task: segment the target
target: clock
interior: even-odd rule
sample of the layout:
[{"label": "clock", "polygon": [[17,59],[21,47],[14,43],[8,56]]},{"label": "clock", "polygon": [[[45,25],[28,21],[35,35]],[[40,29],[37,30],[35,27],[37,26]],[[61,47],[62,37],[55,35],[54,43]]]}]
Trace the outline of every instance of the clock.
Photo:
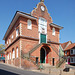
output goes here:
[{"label": "clock", "polygon": [[45,10],[44,6],[41,6],[41,10],[44,11],[45,11]]}]

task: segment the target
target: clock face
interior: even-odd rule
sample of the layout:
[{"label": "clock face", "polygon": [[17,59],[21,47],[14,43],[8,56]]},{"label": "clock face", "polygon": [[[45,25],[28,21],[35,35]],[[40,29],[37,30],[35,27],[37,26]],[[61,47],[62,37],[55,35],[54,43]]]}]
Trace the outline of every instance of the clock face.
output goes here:
[{"label": "clock face", "polygon": [[41,6],[41,10],[44,11],[45,11],[45,10],[44,6]]}]

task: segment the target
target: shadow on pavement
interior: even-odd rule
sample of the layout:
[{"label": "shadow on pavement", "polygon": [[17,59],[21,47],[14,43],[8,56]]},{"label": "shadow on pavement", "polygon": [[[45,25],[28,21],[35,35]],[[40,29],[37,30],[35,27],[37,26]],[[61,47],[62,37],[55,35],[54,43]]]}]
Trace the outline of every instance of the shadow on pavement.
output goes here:
[{"label": "shadow on pavement", "polygon": [[0,69],[0,75],[20,75],[18,74],[7,71]]}]

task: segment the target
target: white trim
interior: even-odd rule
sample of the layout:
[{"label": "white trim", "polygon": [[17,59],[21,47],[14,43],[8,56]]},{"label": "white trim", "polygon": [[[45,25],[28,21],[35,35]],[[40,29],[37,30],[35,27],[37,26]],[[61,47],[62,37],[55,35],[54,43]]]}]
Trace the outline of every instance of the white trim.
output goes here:
[{"label": "white trim", "polygon": [[[70,58],[70,63],[71,63],[75,63],[75,57],[74,56]],[[71,60],[71,58],[73,58],[73,62]]]},{"label": "white trim", "polygon": [[55,28],[53,26],[52,31],[52,35],[55,36],[56,32],[55,33]]},{"label": "white trim", "polygon": [[[38,24],[38,31],[43,34],[43,33],[46,34],[47,34],[47,20],[44,18],[43,17],[39,17]],[[42,32],[42,29],[44,29],[44,32]]]},{"label": "white trim", "polygon": [[48,35],[46,33],[46,44],[47,42],[47,37]]},{"label": "white trim", "polygon": [[20,35],[22,35],[22,24],[20,22]]},{"label": "white trim", "polygon": [[19,29],[16,29],[16,37],[18,37],[19,33]]},{"label": "white trim", "polygon": [[40,43],[40,32],[39,34],[39,45]]},{"label": "white trim", "polygon": [[[75,49],[71,49],[70,51],[70,55],[75,55],[74,54],[75,54]],[[71,50],[73,50],[73,54],[71,53]]]},{"label": "white trim", "polygon": [[32,22],[29,18],[27,21],[27,29],[33,30],[32,29]]}]

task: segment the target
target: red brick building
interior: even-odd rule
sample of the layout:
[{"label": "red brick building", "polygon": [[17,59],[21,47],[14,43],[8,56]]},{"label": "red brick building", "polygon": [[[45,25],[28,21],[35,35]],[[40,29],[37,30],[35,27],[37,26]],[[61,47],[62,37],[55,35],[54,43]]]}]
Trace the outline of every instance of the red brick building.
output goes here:
[{"label": "red brick building", "polygon": [[[45,5],[44,4],[43,0],[40,0],[42,1],[38,3],[36,8],[29,14],[18,11],[16,13],[12,21],[11,22],[10,26],[8,28],[4,37],[6,47],[5,51],[6,57],[5,62],[9,64],[12,64],[16,66],[20,66],[20,67],[25,65],[25,66],[29,67],[27,66],[35,66],[35,62],[37,63],[38,60],[38,63],[47,63],[45,64],[49,63],[51,65],[56,65],[57,60],[58,62],[59,56],[59,37],[60,31],[63,27],[57,25],[53,23],[52,19]],[[24,60],[23,57],[26,57]]]},{"label": "red brick building", "polygon": [[68,58],[67,59],[68,64],[75,65],[75,43],[70,44],[64,51],[64,55]]}]

